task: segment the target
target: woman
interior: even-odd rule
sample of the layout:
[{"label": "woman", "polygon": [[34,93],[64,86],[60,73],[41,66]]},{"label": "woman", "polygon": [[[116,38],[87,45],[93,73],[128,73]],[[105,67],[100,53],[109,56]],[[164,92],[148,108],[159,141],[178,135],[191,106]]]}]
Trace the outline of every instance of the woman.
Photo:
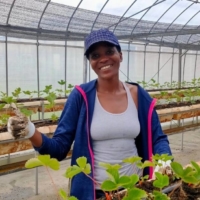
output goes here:
[{"label": "woman", "polygon": [[[58,126],[52,139],[48,138],[35,129],[34,125],[30,121],[27,128],[28,132],[28,136],[34,147],[40,154],[50,154],[51,156],[60,160],[64,159],[69,151],[74,140],[73,152],[71,162],[72,165],[76,164],[77,157],[85,156],[92,167],[92,171],[91,175],[96,181],[100,183],[107,178],[104,170],[99,166],[99,162],[103,162],[122,165],[120,172],[121,175],[128,175],[135,173],[141,175],[141,171],[137,167],[130,164],[123,164],[122,159],[132,156],[139,156],[146,160],[151,160],[152,154],[162,154],[164,153],[171,154],[167,136],[163,134],[156,111],[153,108],[155,102],[137,83],[124,83],[119,80],[119,70],[122,59],[122,55],[121,48],[115,35],[107,29],[101,29],[93,32],[85,39],[85,45],[86,49],[85,54],[89,61],[92,68],[97,75],[97,79],[77,87],[71,92],[60,118]],[[72,179],[71,188],[71,194],[81,200],[92,200],[103,196],[103,192],[100,189],[99,185],[95,185],[90,179],[83,174],[79,174]],[[8,126],[9,132],[13,133],[12,118],[10,118]],[[143,173],[152,176],[152,169],[146,169]]]}]

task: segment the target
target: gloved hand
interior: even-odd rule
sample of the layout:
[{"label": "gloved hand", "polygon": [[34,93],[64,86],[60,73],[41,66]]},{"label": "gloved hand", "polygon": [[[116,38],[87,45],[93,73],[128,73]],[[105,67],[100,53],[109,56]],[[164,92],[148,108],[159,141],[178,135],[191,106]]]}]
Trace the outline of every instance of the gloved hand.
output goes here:
[{"label": "gloved hand", "polygon": [[171,160],[164,161],[160,160],[157,162],[161,164],[160,167],[158,164],[155,168],[153,174],[153,179],[155,179],[155,172],[158,172],[162,174],[171,175],[172,173],[171,167],[170,163],[171,165]]},{"label": "gloved hand", "polygon": [[21,113],[18,112],[15,116],[9,118],[7,124],[7,129],[10,134],[16,139],[23,138],[29,138],[33,136],[35,132],[35,128],[34,124],[30,121],[30,119]]}]

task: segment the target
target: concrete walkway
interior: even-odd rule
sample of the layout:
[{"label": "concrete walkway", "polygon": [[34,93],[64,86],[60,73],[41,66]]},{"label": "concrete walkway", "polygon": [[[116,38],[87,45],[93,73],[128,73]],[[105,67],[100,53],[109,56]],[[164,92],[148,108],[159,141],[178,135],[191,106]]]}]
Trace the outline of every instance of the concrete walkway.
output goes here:
[{"label": "concrete walkway", "polygon": [[[39,194],[35,195],[36,188],[35,185],[35,177],[36,179],[35,173],[36,169],[26,170],[5,175],[0,176],[0,200],[55,200],[59,199],[56,194],[55,189],[53,185],[49,175],[46,169],[41,166],[38,170],[38,175],[39,181],[38,190]],[[182,141],[182,134],[177,134],[169,136],[170,145],[175,159],[177,161],[184,165],[188,164],[191,160],[198,161],[200,160],[200,130],[195,130],[197,131],[192,131],[184,133],[183,151],[181,148],[182,144],[181,139]],[[57,189],[63,189],[67,191],[68,180],[62,176],[65,172],[70,163],[70,160],[66,160],[61,162],[61,170],[57,171],[50,170],[51,176],[55,184]]]}]

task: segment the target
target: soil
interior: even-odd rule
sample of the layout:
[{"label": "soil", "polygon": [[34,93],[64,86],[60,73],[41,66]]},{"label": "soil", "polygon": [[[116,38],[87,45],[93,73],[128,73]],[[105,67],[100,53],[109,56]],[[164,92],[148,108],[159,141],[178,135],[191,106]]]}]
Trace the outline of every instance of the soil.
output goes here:
[{"label": "soil", "polygon": [[155,106],[155,108],[156,110],[168,108],[179,107],[185,106],[189,106],[197,104],[200,104],[200,100],[196,100],[196,101],[192,103],[190,102],[175,102],[167,104],[160,104]]},{"label": "soil", "polygon": [[[198,200],[200,196],[200,188],[196,189],[190,187],[192,186],[187,186],[189,185],[183,182],[182,185],[180,181],[181,180],[176,180],[176,183],[171,183],[175,185],[175,184],[177,185],[173,190],[168,193],[167,194],[169,198],[170,196],[170,200]],[[153,190],[159,190],[159,189],[154,187],[153,185],[153,181],[146,181],[142,183],[142,185],[136,187],[142,189],[148,192],[148,193],[152,193]],[[118,197],[115,193],[111,199],[114,200],[119,200],[119,196],[121,200],[122,199],[126,193],[126,191],[122,191]],[[100,198],[97,200],[106,200],[106,198],[104,197]],[[178,183],[180,184],[177,184]]]},{"label": "soil", "polygon": [[[44,126],[53,125],[57,125],[57,121],[47,120],[37,120],[39,121],[34,121],[34,124],[36,128],[38,128]],[[5,127],[0,127],[0,133],[5,132],[7,132],[7,126],[3,126]]]},{"label": "soil", "polygon": [[147,92],[151,92],[162,91],[166,91],[175,90],[179,90],[192,89],[199,88],[197,87],[182,87],[180,88],[170,88],[156,89],[146,89]]},{"label": "soil", "polygon": [[[21,98],[15,101],[18,103],[27,102],[40,101],[44,100],[43,101],[47,99],[40,97],[36,97],[38,98]],[[68,96],[64,97],[58,97],[55,99],[66,99]],[[7,103],[5,102],[0,100],[0,103]]]}]

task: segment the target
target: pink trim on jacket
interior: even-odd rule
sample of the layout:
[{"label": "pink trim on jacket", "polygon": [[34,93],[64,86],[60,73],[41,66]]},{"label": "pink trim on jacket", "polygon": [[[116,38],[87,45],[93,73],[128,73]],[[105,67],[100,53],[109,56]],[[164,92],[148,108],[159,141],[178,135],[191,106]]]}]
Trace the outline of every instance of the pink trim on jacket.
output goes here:
[{"label": "pink trim on jacket", "polygon": [[[94,174],[94,155],[91,147],[90,144],[89,131],[90,133],[89,128],[89,118],[88,103],[87,98],[85,93],[83,89],[79,86],[75,86],[76,88],[81,94],[82,95],[86,105],[87,115],[87,130],[88,142],[88,146],[92,162],[92,168]],[[94,200],[96,199],[95,186],[94,184]]]},{"label": "pink trim on jacket", "polygon": [[[153,99],[153,101],[151,103],[148,114],[148,151],[149,161],[152,161],[153,150],[152,143],[152,115],[154,107],[156,103],[156,99]],[[149,178],[152,179],[153,173],[153,167],[150,167],[149,170]]]}]

